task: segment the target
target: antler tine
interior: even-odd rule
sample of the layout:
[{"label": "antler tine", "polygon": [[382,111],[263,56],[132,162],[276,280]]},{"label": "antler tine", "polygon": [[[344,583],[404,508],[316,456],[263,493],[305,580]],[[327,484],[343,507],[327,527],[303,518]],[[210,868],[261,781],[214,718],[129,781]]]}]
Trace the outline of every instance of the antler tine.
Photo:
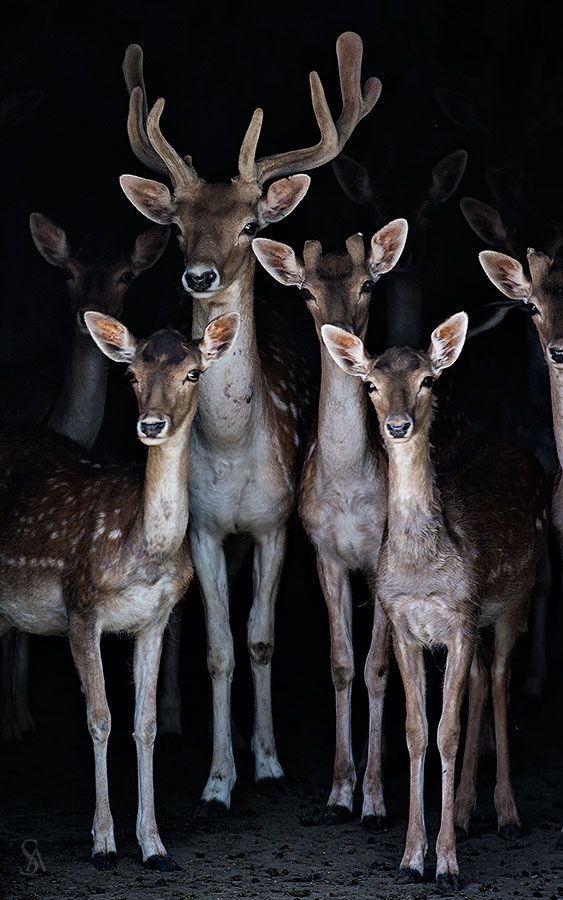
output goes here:
[{"label": "antler tine", "polygon": [[160,119],[165,103],[164,99],[159,98],[149,113],[147,119],[147,132],[150,143],[164,164],[165,170],[170,177],[174,188],[192,186],[198,183],[199,179],[194,168],[179,155],[163,136],[159,124]]},{"label": "antler tine", "polygon": [[332,160],[340,153],[359,121],[370,112],[380,96],[382,82],[377,78],[368,78],[362,93],[361,82],[361,66],[363,47],[361,38],[355,32],[346,32],[340,35],[336,43],[343,108],[336,126],[328,106],[322,84],[316,71],[309,74],[313,109],[320,133],[320,140],[315,146],[261,158],[254,163],[254,179],[260,183],[281,174],[289,174],[306,171],[320,166]]},{"label": "antler tine", "polygon": [[130,96],[127,129],[131,147],[137,158],[149,168],[161,174],[167,174],[167,170],[162,160],[152,147],[146,132],[146,126],[148,111],[146,91],[143,74],[143,51],[139,44],[130,44],[126,50],[122,66],[125,82]]},{"label": "antler tine", "polygon": [[256,177],[255,162],[255,156],[262,125],[263,117],[263,111],[258,107],[254,112],[241,146],[239,154],[239,167],[240,179],[246,182],[250,182],[254,181]]}]

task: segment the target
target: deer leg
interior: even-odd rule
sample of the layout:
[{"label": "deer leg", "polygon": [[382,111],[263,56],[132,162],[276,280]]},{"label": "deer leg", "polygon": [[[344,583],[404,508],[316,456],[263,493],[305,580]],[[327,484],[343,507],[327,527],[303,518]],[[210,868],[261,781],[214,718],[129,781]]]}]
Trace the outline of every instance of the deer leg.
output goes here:
[{"label": "deer leg", "polygon": [[327,608],[329,621],[331,669],[335,695],[336,728],[335,755],[332,788],[322,820],[328,824],[344,821],[351,817],[356,780],[356,773],[352,745],[351,716],[352,686],[354,675],[354,658],[352,636],[352,601],[348,570],[346,566],[334,556],[326,556],[319,553],[317,559],[318,576]]},{"label": "deer leg", "polygon": [[160,669],[157,706],[158,712],[158,735],[168,746],[172,747],[180,742],[182,733],[181,716],[182,704],[179,684],[180,648],[182,621],[182,612],[181,605],[177,604],[173,609],[165,631]]},{"label": "deer leg", "polygon": [[278,760],[274,735],[271,696],[271,663],[274,647],[274,616],[276,599],[285,555],[286,536],[285,527],[256,538],[253,571],[253,601],[248,621],[247,638],[254,688],[254,722],[251,746],[255,761],[255,781],[283,779],[284,773]]},{"label": "deer leg", "polygon": [[494,712],[497,761],[496,783],[494,797],[499,833],[510,838],[520,833],[520,822],[514,797],[510,774],[510,766],[508,736],[508,692],[510,673],[510,656],[518,634],[513,622],[500,618],[495,625],[494,653],[492,667],[492,695]]},{"label": "deer leg", "polygon": [[29,707],[29,636],[23,632],[16,631],[13,652],[13,683],[14,703],[20,729],[23,734],[35,730],[34,724]]},{"label": "deer leg", "polygon": [[477,648],[470,667],[469,678],[468,709],[466,736],[461,776],[455,799],[454,810],[454,817],[455,825],[467,833],[469,829],[470,818],[476,804],[476,783],[481,729],[484,709],[488,692],[488,672]]},{"label": "deer leg", "polygon": [[366,660],[364,675],[369,697],[369,729],[367,762],[363,782],[362,826],[370,831],[380,831],[385,827],[386,813],[383,790],[382,761],[382,732],[384,703],[389,669],[389,623],[377,598],[374,598],[374,614],[371,644]]},{"label": "deer leg", "polygon": [[458,880],[459,870],[456,851],[456,840],[454,824],[454,790],[455,766],[460,734],[460,711],[467,684],[469,671],[475,651],[475,642],[460,635],[448,646],[448,650],[443,690],[442,712],[438,728],[438,747],[441,759],[442,777],[442,795],[441,822],[436,845],[437,862],[436,871],[436,880],[440,891],[458,890],[459,886]]},{"label": "deer leg", "polygon": [[69,637],[71,650],[85,696],[88,727],[92,739],[94,755],[96,804],[92,829],[93,842],[92,859],[97,869],[113,869],[116,864],[116,850],[113,823],[109,802],[107,770],[107,747],[111,726],[111,718],[106,695],[100,646],[101,632],[97,624],[86,621],[76,614],[71,614],[69,618]]},{"label": "deer leg", "polygon": [[0,641],[0,743],[7,743],[21,740],[22,733],[15,703],[14,692],[13,650],[15,641],[15,631],[7,628]]},{"label": "deer leg", "polygon": [[160,838],[155,816],[153,770],[153,753],[157,728],[156,713],[156,700],[158,676],[165,624],[162,622],[137,634],[135,641],[134,658],[135,702],[134,735],[137,753],[138,795],[138,809],[136,833],[142,854],[143,865],[148,868],[167,872],[177,870],[178,866],[168,855]]},{"label": "deer leg", "polygon": [[552,577],[550,553],[547,541],[545,541],[543,550],[536,569],[536,576],[530,611],[531,615],[531,635],[530,660],[527,674],[522,689],[523,694],[533,699],[540,699],[544,689],[547,673],[548,619]]},{"label": "deer leg", "polygon": [[424,813],[424,766],[428,740],[428,729],[426,711],[426,677],[423,650],[421,646],[415,643],[405,641],[393,633],[393,645],[404,688],[406,708],[406,738],[410,761],[410,785],[409,818],[405,848],[400,867],[399,877],[401,882],[421,881],[424,871],[424,863],[427,850],[427,840]]},{"label": "deer leg", "polygon": [[194,529],[190,538],[193,561],[201,589],[205,613],[207,634],[207,663],[212,686],[213,726],[213,746],[211,770],[195,814],[198,818],[225,814],[230,806],[232,790],[236,781],[236,775],[231,736],[231,687],[234,668],[234,650],[229,618],[229,603],[226,564],[221,540],[204,532],[200,533]]}]

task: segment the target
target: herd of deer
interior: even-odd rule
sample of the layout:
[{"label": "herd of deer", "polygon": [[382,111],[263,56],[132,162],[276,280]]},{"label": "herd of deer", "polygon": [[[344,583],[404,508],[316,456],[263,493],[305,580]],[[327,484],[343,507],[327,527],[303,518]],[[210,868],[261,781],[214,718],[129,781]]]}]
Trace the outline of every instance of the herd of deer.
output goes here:
[{"label": "herd of deer", "polygon": [[[415,346],[421,323],[406,316],[399,289],[391,300],[390,350],[371,357],[364,346],[373,286],[400,261],[409,226],[403,217],[386,223],[366,245],[360,233],[347,238],[345,252],[324,253],[318,241],[307,241],[301,258],[287,245],[255,235],[290,214],[308,191],[309,171],[333,160],[343,184],[362,182],[341,151],[360,120],[374,108],[382,87],[377,77],[361,83],[362,41],[347,31],[336,42],[343,110],[335,123],[317,73],[310,74],[312,102],[321,137],[313,147],[256,158],[263,111],[255,110],[240,149],[237,175],[228,183],[205,183],[187,156],[181,157],[161,133],[162,98],[148,109],[139,45],[128,46],[123,67],[130,100],[127,132],[136,158],[171,184],[126,174],[119,180],[126,197],[155,225],[138,237],[129,255],[99,258],[71,245],[63,229],[39,212],[30,215],[31,236],[44,259],[64,270],[76,315],[74,344],[59,398],[45,424],[5,428],[0,436],[0,631],[2,642],[3,736],[17,736],[32,726],[27,701],[27,634],[67,634],[84,693],[95,764],[94,865],[107,870],[117,862],[106,766],[110,721],[99,642],[104,632],[134,634],[135,723],[138,772],[137,836],[145,866],[167,872],[176,868],[159,837],[154,808],[153,749],[158,722],[162,732],[180,731],[179,639],[163,642],[166,629],[180,633],[179,605],[196,573],[204,603],[213,712],[213,748],[210,772],[197,813],[202,816],[228,811],[236,776],[232,744],[230,698],[235,656],[229,620],[230,565],[225,540],[254,541],[253,596],[247,635],[254,687],[253,749],[256,780],[284,778],[275,743],[271,699],[275,601],[284,561],[287,522],[295,506],[314,547],[330,626],[332,674],[336,700],[336,746],[333,782],[324,817],[335,822],[351,813],[356,780],[351,737],[351,693],[354,674],[350,572],[362,573],[373,597],[373,631],[364,671],[369,700],[369,745],[363,784],[362,821],[367,828],[380,829],[386,815],[382,770],[382,722],[391,644],[402,678],[406,703],[406,736],[410,760],[410,812],[400,878],[411,882],[423,876],[427,848],[423,792],[427,731],[424,650],[448,649],[437,738],[442,772],[441,822],[436,847],[438,888],[446,891],[458,888],[455,827],[467,830],[476,801],[477,762],[484,707],[491,681],[497,761],[495,800],[499,832],[515,833],[520,825],[510,777],[507,714],[511,652],[526,623],[550,519],[563,539],[563,490],[559,484],[550,500],[542,467],[530,452],[503,439],[462,443],[436,457],[431,440],[436,401],[432,385],[461,354],[469,327],[466,312],[453,314],[434,329],[425,353]],[[563,275],[546,254],[528,250],[527,267],[501,252],[484,250],[479,257],[486,274],[506,297],[529,304],[548,366],[558,458],[563,462]],[[193,300],[192,338],[168,328],[137,339],[120,320],[127,285],[162,256],[172,225],[177,232],[184,263],[182,284]],[[279,341],[259,346],[256,338],[254,280],[256,258],[274,280],[298,289],[314,320],[322,353],[318,395],[295,350]],[[103,418],[107,376],[107,358],[125,365],[138,403],[137,438],[148,447],[145,466],[102,463],[91,451]],[[462,176],[467,155],[460,150],[437,164],[423,205],[448,199]],[[468,717],[460,783],[453,793],[461,704],[468,690]],[[381,432],[372,434],[367,393]],[[492,634],[492,656],[484,654],[486,633]],[[162,692],[156,699],[163,643]],[[317,397],[316,428],[307,424]]]}]

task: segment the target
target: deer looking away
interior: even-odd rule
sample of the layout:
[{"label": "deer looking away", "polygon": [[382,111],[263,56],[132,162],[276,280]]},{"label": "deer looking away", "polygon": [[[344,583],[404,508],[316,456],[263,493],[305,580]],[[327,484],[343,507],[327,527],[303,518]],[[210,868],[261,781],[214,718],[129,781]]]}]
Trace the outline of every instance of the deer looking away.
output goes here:
[{"label": "deer looking away", "polygon": [[[84,310],[94,310],[117,317],[121,316],[128,287],[140,274],[156,264],[166,247],[169,237],[169,228],[154,226],[137,236],[132,247],[124,251],[111,242],[92,238],[74,246],[64,229],[43,214],[35,212],[30,215],[29,222],[32,238],[40,254],[52,265],[61,269],[74,319],[74,331],[70,357],[66,365],[59,394],[46,414],[45,423],[49,428],[87,448],[92,448],[97,438],[103,421],[107,386],[107,359],[92,340],[83,320]],[[1,665],[5,675],[0,705],[0,741],[16,740],[35,727],[29,708],[28,675],[29,641],[25,634],[11,633],[0,641]]]},{"label": "deer looking away", "polygon": [[[488,689],[488,674],[481,653],[480,629],[493,628],[494,644],[491,670],[497,756],[497,779],[494,798],[500,833],[512,834],[520,825],[511,784],[507,727],[507,696],[511,653],[519,633],[525,629],[530,596],[546,527],[546,504],[543,471],[534,456],[516,445],[490,443],[460,450],[449,462],[447,471],[435,471],[429,439],[434,409],[433,383],[460,355],[466,336],[468,320],[466,313],[456,313],[433,331],[428,352],[395,347],[372,359],[357,336],[331,325],[322,326],[322,337],[331,355],[344,371],[365,381],[388,455],[388,522],[377,568],[376,594],[391,624],[394,650],[402,677],[406,703],[406,735],[410,761],[410,808],[405,850],[399,873],[405,883],[422,879],[427,843],[424,815],[424,763],[428,740],[425,688],[424,649],[447,648],[442,711],[437,733],[442,775],[441,823],[436,846],[437,859],[436,876],[440,891],[459,888],[454,823],[467,831],[476,799],[476,768],[482,716]],[[462,773],[454,805],[454,773],[460,730],[460,707],[469,682],[468,720]]]},{"label": "deer looking away", "polygon": [[193,328],[196,335],[218,312],[235,311],[241,316],[236,350],[203,381],[191,440],[190,543],[206,614],[209,670],[213,697],[213,750],[210,774],[196,814],[208,815],[227,811],[236,777],[230,726],[230,698],[234,664],[233,642],[229,620],[229,598],[224,541],[228,535],[250,535],[254,543],[254,586],[247,635],[254,687],[254,719],[252,743],[256,780],[282,779],[284,773],[277,756],[271,706],[271,665],[274,646],[274,607],[285,554],[287,521],[295,505],[298,458],[306,410],[310,405],[302,361],[285,346],[258,346],[254,312],[255,258],[251,250],[252,238],[263,228],[284,218],[297,206],[309,187],[309,176],[299,173],[329,163],[342,149],[358,122],[371,111],[380,94],[381,84],[377,78],[368,79],[362,91],[361,81],[362,41],[356,33],[346,32],[336,42],[343,105],[340,117],[334,124],[317,72],[310,74],[313,107],[322,137],[315,146],[256,159],[263,111],[255,110],[240,149],[238,174],[228,183],[207,183],[196,174],[190,157],[180,157],[163,136],[158,123],[165,103],[161,98],[148,113],[142,70],[142,53],[139,45],[129,45],[123,64],[130,95],[128,128],[131,146],[139,160],[171,181],[172,191],[163,183],[125,174],[120,179],[125,194],[140,211],[154,222],[177,225],[185,269],[181,280],[193,299]]},{"label": "deer looking away", "polygon": [[207,325],[200,340],[187,340],[175,330],[161,330],[146,339],[136,339],[120,321],[95,311],[84,312],[84,322],[101,351],[112,360],[127,364],[138,403],[137,437],[148,447],[145,467],[101,464],[77,445],[47,430],[31,426],[3,428],[0,438],[1,473],[0,480],[1,527],[0,532],[0,635],[12,627],[33,634],[67,634],[86,701],[87,721],[94,749],[96,800],[93,828],[92,862],[101,870],[115,867],[116,849],[108,795],[107,750],[111,719],[106,697],[100,647],[101,635],[107,631],[134,635],[135,724],[139,789],[137,835],[145,867],[167,871],[177,868],[162,845],[155,819],[153,780],[153,750],[156,728],[156,689],[163,633],[171,610],[183,597],[194,574],[187,543],[189,437],[197,402],[197,382],[212,362],[227,354],[235,338],[238,322],[236,313],[218,317]]},{"label": "deer looking away", "polygon": [[[299,512],[306,531],[316,550],[318,573],[328,612],[331,641],[331,666],[336,702],[336,748],[332,789],[323,816],[323,822],[344,821],[351,817],[356,779],[351,730],[352,683],[354,676],[354,651],[352,637],[353,606],[349,572],[360,571],[373,589],[377,557],[387,515],[387,467],[384,453],[368,427],[368,408],[364,386],[345,376],[334,363],[321,340],[321,382],[316,433],[304,465],[300,485]],[[337,324],[363,339],[367,330],[371,293],[380,276],[391,271],[401,255],[407,235],[407,222],[401,218],[386,225],[372,237],[367,255],[361,234],[352,235],[346,242],[346,253],[323,254],[318,241],[306,241],[302,262],[288,245],[258,237],[251,246],[265,269],[280,283],[298,288],[314,320],[319,339],[323,324]],[[365,677],[370,703],[369,746],[363,788],[362,825],[378,831],[386,815],[381,774],[381,726],[388,667],[388,625],[374,594],[374,614],[371,647],[366,661]]]}]

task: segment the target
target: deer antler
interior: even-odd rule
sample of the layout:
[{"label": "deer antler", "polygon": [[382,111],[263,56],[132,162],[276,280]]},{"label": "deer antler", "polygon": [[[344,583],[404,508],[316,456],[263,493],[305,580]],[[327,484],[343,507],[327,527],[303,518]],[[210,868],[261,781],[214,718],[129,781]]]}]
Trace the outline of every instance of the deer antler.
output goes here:
[{"label": "deer antler", "polygon": [[281,174],[289,174],[306,171],[320,166],[332,160],[340,153],[359,121],[371,111],[380,96],[382,83],[376,77],[368,78],[362,92],[361,79],[361,66],[363,51],[362,39],[354,32],[345,32],[338,37],[336,44],[342,100],[342,110],[336,125],[328,106],[322,84],[316,71],[310,74],[312,104],[321,135],[319,142],[313,147],[281,153],[255,160],[255,154],[262,122],[262,110],[256,109],[242,144],[239,157],[239,176],[242,181],[262,183]]}]

